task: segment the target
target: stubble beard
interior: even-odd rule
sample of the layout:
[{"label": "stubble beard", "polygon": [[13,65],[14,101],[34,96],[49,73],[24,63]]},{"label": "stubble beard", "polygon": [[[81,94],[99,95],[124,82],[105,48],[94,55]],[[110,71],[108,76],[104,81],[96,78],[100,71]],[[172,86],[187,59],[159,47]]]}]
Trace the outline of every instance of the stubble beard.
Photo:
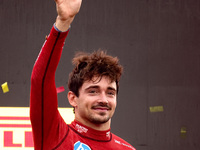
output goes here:
[{"label": "stubble beard", "polygon": [[107,113],[99,113],[98,116],[94,115],[95,114],[90,114],[89,117],[90,122],[94,123],[95,124],[101,124],[105,123],[109,121],[111,117],[108,115],[105,114]]}]

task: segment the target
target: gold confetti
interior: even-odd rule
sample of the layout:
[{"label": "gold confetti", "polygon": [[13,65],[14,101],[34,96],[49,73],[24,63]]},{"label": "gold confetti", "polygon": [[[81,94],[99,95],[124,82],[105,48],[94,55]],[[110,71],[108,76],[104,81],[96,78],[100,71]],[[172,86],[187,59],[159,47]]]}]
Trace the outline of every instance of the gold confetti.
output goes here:
[{"label": "gold confetti", "polygon": [[163,106],[152,106],[154,107],[149,107],[151,113],[152,112],[163,112],[164,110]]},{"label": "gold confetti", "polygon": [[181,127],[180,134],[182,138],[186,138],[187,128],[185,127]]},{"label": "gold confetti", "polygon": [[1,85],[3,92],[4,93],[10,92],[9,91],[9,90],[7,82],[5,82],[5,83]]}]

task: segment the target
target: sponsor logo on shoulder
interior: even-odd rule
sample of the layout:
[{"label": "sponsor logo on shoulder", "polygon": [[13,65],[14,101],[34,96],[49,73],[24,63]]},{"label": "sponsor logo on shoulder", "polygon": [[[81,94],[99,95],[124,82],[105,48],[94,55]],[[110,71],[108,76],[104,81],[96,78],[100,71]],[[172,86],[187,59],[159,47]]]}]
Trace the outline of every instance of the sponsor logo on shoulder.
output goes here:
[{"label": "sponsor logo on shoulder", "polygon": [[120,144],[118,145],[122,145],[128,147],[133,150],[137,150],[130,145],[124,143],[118,140],[114,139],[115,143]]},{"label": "sponsor logo on shoulder", "polygon": [[87,145],[83,143],[82,143],[79,141],[75,143],[74,146],[74,150],[91,150],[91,148]]}]

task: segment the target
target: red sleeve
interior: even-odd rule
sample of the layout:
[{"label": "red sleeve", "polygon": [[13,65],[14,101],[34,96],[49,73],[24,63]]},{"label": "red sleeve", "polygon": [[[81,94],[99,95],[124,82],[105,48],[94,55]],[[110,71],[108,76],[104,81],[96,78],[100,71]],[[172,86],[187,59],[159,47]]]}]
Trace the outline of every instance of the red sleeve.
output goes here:
[{"label": "red sleeve", "polygon": [[[55,145],[55,142],[59,142],[58,140],[62,138],[67,131],[66,130],[63,124],[64,122],[58,111],[58,107],[57,96],[55,81],[55,75],[56,69],[60,59],[65,40],[69,32],[59,32],[52,28],[50,33],[46,40],[38,57],[34,65],[31,78],[31,83],[30,106],[30,117],[32,126],[34,142],[35,150],[44,150],[49,149],[45,146],[50,145]],[[62,135],[59,134],[62,132],[58,132],[61,128],[65,129],[62,133]]]}]

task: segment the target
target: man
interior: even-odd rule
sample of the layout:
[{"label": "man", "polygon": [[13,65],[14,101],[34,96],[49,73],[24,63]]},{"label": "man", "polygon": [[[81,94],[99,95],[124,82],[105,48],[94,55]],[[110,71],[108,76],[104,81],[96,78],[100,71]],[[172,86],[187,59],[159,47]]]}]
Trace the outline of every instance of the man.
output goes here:
[{"label": "man", "polygon": [[69,103],[74,107],[75,119],[71,124],[67,125],[62,118],[58,111],[57,96],[55,82],[55,73],[61,54],[65,39],[69,31],[68,30],[75,16],[79,11],[82,0],[56,0],[57,11],[58,15],[55,24],[45,42],[34,66],[31,78],[31,90],[30,111],[30,115],[32,126],[35,150],[82,150],[135,150],[132,146],[122,139],[110,132],[110,128],[111,118],[114,113],[116,105],[116,99],[119,86],[119,80],[122,72],[122,68],[118,63],[118,59],[107,55],[102,51],[97,51],[91,54],[85,54],[83,53],[77,54],[73,61],[75,67],[69,77],[68,85],[69,89],[68,96]]}]

